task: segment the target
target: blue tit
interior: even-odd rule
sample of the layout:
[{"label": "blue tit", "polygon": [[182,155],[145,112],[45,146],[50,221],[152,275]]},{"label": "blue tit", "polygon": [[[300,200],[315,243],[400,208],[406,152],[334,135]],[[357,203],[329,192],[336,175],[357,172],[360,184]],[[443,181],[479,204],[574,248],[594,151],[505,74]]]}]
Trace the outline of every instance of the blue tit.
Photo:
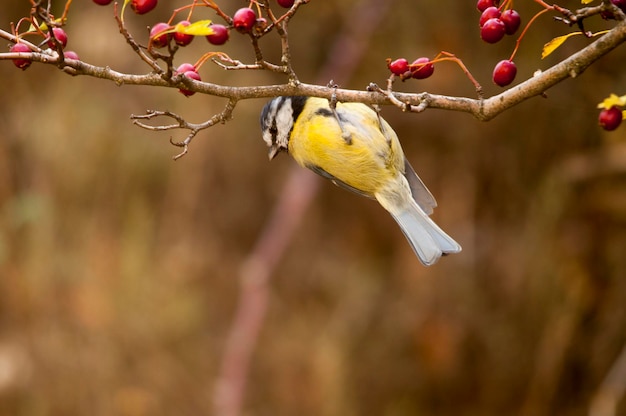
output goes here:
[{"label": "blue tit", "polygon": [[372,108],[362,103],[339,103],[332,107],[327,99],[301,96],[272,98],[263,108],[260,121],[264,140],[269,148],[269,159],[273,159],[280,151],[287,151],[299,165],[308,168],[338,185],[354,192],[377,200],[392,216],[399,225],[419,259],[425,265],[433,265],[442,255],[461,252],[461,246],[436,225],[429,216],[436,205],[436,201],[404,156],[398,137],[388,123]]}]

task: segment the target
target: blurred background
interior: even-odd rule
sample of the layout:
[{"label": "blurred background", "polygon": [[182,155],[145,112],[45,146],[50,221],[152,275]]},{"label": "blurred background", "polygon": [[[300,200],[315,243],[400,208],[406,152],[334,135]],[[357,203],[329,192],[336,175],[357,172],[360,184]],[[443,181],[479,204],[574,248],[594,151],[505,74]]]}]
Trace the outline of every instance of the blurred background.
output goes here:
[{"label": "blurred background", "polygon": [[[375,203],[320,180],[318,192],[299,220],[296,232],[271,275],[267,313],[251,358],[243,408],[246,415],[585,415],[626,342],[626,127],[609,134],[598,128],[596,104],[610,93],[625,93],[624,46],[599,61],[577,79],[569,80],[484,124],[465,114],[434,110],[408,115],[388,106],[382,113],[400,136],[407,156],[439,202],[434,218],[464,249],[427,269],[420,264],[392,219]],[[242,269],[295,167],[286,155],[269,163],[257,120],[265,99],[239,102],[232,122],[199,133],[186,156],[175,162],[170,158],[179,151],[167,139],[184,139],[185,132],[154,133],[132,126],[128,116],[150,109],[171,110],[197,123],[222,110],[224,100],[199,94],[187,99],[174,89],[123,86],[85,77],[70,77],[50,66],[35,64],[24,73],[6,61],[0,63],[0,348],[0,415],[129,415],[213,414],[213,400],[227,339],[239,301]],[[490,82],[493,66],[512,52],[514,37],[491,46],[480,41],[475,0],[391,1],[362,24],[367,42],[351,74],[320,72],[334,63],[330,51],[347,24],[373,2],[364,0],[312,1],[293,18],[290,33],[295,69],[304,83],[339,79],[344,87],[363,89],[370,81],[383,85],[388,75],[384,58],[432,56],[445,49],[461,58],[490,96],[501,91]],[[87,62],[137,74],[149,71],[119,36],[112,9],[74,0],[67,25],[68,47]],[[542,62],[539,58],[544,42],[572,30],[544,15],[523,41],[516,60],[520,82],[589,43],[575,37]],[[431,79],[396,84],[396,90],[476,97],[471,84],[453,63],[441,63]],[[275,73],[222,71],[208,63],[200,71],[204,80],[233,86],[284,83]],[[127,15],[132,32],[145,43],[148,25],[169,19],[171,10],[186,2],[160,0],[157,10],[145,16]],[[3,29],[29,13],[29,1],[7,0],[0,7],[0,24]],[[254,62],[247,38],[231,32],[231,41],[220,49],[243,61]],[[193,62],[203,53],[217,48],[198,38],[175,59]],[[525,23],[540,9],[533,1],[514,3]],[[277,58],[275,38],[262,41],[268,57]],[[229,14],[248,2],[221,1]],[[558,3],[575,10],[581,3],[573,0]],[[598,21],[588,29],[610,27],[611,23]],[[201,10],[196,18],[213,18],[214,14]],[[616,414],[626,414],[623,403]]]}]

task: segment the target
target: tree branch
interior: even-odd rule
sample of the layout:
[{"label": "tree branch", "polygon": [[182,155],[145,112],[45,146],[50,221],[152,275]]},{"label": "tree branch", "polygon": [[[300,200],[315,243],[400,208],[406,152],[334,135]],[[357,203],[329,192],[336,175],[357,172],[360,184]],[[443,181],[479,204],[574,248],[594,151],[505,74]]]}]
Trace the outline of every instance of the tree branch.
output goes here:
[{"label": "tree branch", "polygon": [[[483,121],[490,120],[506,110],[528,99],[542,94],[555,85],[568,78],[574,78],[580,75],[592,64],[618,46],[626,41],[626,21],[622,21],[607,33],[586,47],[557,64],[525,81],[497,95],[484,99],[439,95],[426,92],[418,93],[393,92],[393,97],[405,106],[417,106],[455,111],[466,112]],[[339,101],[348,102],[360,102],[368,104],[389,105],[394,103],[387,95],[379,91],[362,91],[338,88],[295,82],[277,85],[235,87],[186,79],[184,83],[181,78],[164,79],[162,74],[128,74],[119,72],[107,67],[95,66],[82,61],[66,61],[66,66],[75,69],[75,75],[85,75],[112,81],[119,85],[141,85],[188,89],[195,92],[237,100],[259,98],[269,98],[282,95],[300,95],[315,96],[330,99],[334,93]],[[60,58],[56,52],[13,53],[0,53],[0,59],[30,59],[36,62],[57,65]],[[15,36],[0,29],[0,38],[16,41]]]}]

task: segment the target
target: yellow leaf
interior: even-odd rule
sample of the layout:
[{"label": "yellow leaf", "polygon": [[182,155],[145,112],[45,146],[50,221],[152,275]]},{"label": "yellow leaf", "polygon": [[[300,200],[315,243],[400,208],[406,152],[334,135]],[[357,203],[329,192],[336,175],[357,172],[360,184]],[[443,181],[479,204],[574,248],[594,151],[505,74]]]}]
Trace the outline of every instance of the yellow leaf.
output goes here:
[{"label": "yellow leaf", "polygon": [[[577,35],[581,35],[583,32],[573,32],[568,34],[561,36],[555,38],[545,44],[542,53],[542,59],[550,55],[555,50],[560,46],[570,37]],[[604,30],[591,34],[590,38],[598,36],[603,35],[609,32],[609,30]]]},{"label": "yellow leaf", "polygon": [[33,17],[33,20],[30,25],[28,30],[27,33],[32,32],[36,32],[39,30],[38,29],[42,31],[47,31],[48,29],[46,23],[39,24],[39,22],[35,19]]},{"label": "yellow leaf", "polygon": [[582,0],[582,4],[588,4],[592,2],[593,1],[595,0]]},{"label": "yellow leaf", "polygon": [[[45,22],[41,24],[35,19],[34,18],[30,25],[28,30],[27,33],[32,32],[37,32],[39,28],[39,30],[44,32],[49,30],[47,25]],[[53,21],[54,23],[63,24],[62,19],[58,18]]]},{"label": "yellow leaf", "polygon": [[576,35],[580,35],[582,32],[573,32],[568,34],[557,37],[551,40],[544,45],[541,58],[543,59],[550,55],[555,50],[560,46],[570,37]]},{"label": "yellow leaf", "polygon": [[597,108],[604,109],[609,109],[615,106],[623,107],[626,106],[626,95],[620,97],[615,94],[611,93],[609,97],[605,98],[602,102],[597,105]]},{"label": "yellow leaf", "polygon": [[213,29],[210,26],[212,22],[211,20],[200,20],[185,26],[179,23],[175,26],[174,31],[179,33],[196,36],[205,36],[210,35],[214,33]]}]

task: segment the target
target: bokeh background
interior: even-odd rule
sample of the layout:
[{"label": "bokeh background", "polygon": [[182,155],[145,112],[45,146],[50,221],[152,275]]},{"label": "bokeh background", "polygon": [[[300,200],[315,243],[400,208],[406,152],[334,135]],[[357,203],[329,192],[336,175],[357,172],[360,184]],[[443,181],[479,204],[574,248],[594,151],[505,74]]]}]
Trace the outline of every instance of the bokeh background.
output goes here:
[{"label": "bokeh background", "polygon": [[[390,107],[383,112],[400,137],[407,156],[439,202],[434,218],[465,250],[427,269],[419,264],[394,221],[375,203],[322,182],[311,204],[305,210],[287,249],[271,273],[268,309],[250,362],[244,415],[585,415],[626,342],[626,128],[609,134],[598,128],[596,104],[611,92],[624,94],[626,48],[620,48],[593,65],[587,72],[484,123],[468,115],[437,110],[408,115]],[[69,77],[50,66],[34,65],[23,73],[5,60],[0,67],[0,415],[214,415],[213,401],[226,344],[240,296],[242,269],[294,169],[294,162],[283,155],[269,164],[257,121],[264,99],[239,103],[232,122],[203,131],[194,141],[189,154],[175,163],[169,137],[183,139],[185,132],[153,133],[132,126],[128,116],[150,109],[172,110],[197,123],[222,110],[224,100],[198,95],[186,99],[174,89],[124,86],[85,77]],[[500,91],[491,82],[492,67],[512,52],[514,38],[491,46],[480,41],[474,0],[394,0],[380,18],[364,22],[363,32],[373,32],[351,75],[329,74],[347,87],[361,89],[373,81],[383,85],[387,76],[384,58],[434,56],[440,49],[458,54],[490,95]],[[317,82],[333,57],[328,54],[347,23],[372,2],[313,0],[294,17],[290,31],[295,68],[303,82]],[[149,71],[119,36],[111,8],[74,0],[66,29],[70,48],[87,62],[137,74]],[[519,81],[571,54],[589,42],[574,37],[545,61],[540,60],[541,45],[570,29],[544,15],[523,41],[517,59]],[[398,90],[475,97],[472,86],[455,65],[443,63],[429,80],[395,85]],[[202,79],[232,85],[274,84],[285,81],[275,74],[260,72],[226,72],[207,64],[201,70]],[[145,16],[128,15],[129,26],[139,39],[146,39],[146,26],[169,18],[170,11],[186,2],[160,0],[157,10]],[[7,0],[0,7],[0,24],[3,29],[29,12],[29,1]],[[235,33],[223,50],[246,63],[254,60],[246,38]],[[191,61],[215,47],[198,38],[176,60]],[[540,8],[532,1],[514,3],[526,22]],[[231,13],[248,2],[224,0],[223,9]],[[274,59],[277,42],[264,39],[262,45]],[[579,1],[562,1],[563,7],[578,8]],[[590,23],[589,28],[609,27],[611,22]]]}]

